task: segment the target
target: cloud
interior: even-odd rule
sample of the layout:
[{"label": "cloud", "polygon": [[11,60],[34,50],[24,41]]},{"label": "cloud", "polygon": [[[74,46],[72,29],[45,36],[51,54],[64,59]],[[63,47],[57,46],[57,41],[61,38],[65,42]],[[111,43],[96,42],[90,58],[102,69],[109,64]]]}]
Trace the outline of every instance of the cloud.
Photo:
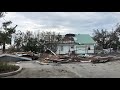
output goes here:
[{"label": "cloud", "polygon": [[[106,29],[110,31],[113,28],[115,28],[115,26],[119,21],[120,23],[120,12],[8,12],[8,13],[5,17],[6,20],[11,20],[13,23],[13,25],[18,25],[17,30],[20,30],[24,32],[27,30],[33,31],[34,32],[38,30],[43,31],[54,31],[58,33],[59,31],[61,34],[72,33],[87,33],[91,35],[92,35],[93,31],[93,29]],[[1,23],[2,22],[5,21],[0,19]]]}]

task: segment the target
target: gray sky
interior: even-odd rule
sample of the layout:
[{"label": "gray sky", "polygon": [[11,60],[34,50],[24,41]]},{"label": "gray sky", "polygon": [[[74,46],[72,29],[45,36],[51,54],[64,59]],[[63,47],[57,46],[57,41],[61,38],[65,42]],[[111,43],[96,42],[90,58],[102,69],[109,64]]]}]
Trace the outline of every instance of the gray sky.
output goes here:
[{"label": "gray sky", "polygon": [[[61,34],[72,33],[79,34],[77,33],[84,34],[88,34],[92,35],[93,31],[93,29],[102,29],[100,28],[107,29],[109,32],[112,28],[114,29],[116,24],[120,22],[120,12],[7,12],[6,16],[4,17],[6,20],[10,20],[14,23],[12,25],[18,24],[17,30],[20,30],[24,32],[27,30],[33,31],[34,32],[38,30],[43,31],[51,31],[60,32]],[[4,21],[1,17],[0,22],[0,26],[3,21],[4,23]]]}]

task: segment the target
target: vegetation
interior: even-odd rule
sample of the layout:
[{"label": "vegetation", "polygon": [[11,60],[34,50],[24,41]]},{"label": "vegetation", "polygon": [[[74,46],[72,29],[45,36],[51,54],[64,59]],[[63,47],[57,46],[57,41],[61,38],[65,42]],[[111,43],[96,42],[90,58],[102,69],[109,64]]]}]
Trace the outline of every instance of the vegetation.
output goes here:
[{"label": "vegetation", "polygon": [[[15,27],[11,27],[9,26],[13,23],[11,21],[7,21],[2,23],[2,28],[0,30],[0,45],[4,46],[3,47],[3,50],[2,50],[4,54],[5,50],[5,45],[7,44],[11,44],[11,42],[12,34],[15,33],[16,30],[14,29],[18,26],[16,25]],[[4,16],[5,14],[5,12],[0,12],[0,18]]]},{"label": "vegetation", "polygon": [[[49,49],[50,49],[55,52],[57,49],[57,43],[62,40],[62,38],[60,34],[56,34],[55,32],[39,32],[35,33],[28,31],[25,33],[24,33],[20,31],[16,34],[15,39],[15,47],[17,51],[31,51],[36,53],[37,52],[41,53],[45,51],[47,47]],[[118,25],[115,30],[109,31],[105,30],[107,29],[103,29],[99,30],[99,29],[92,31],[94,32],[93,37],[93,38],[97,43],[98,44],[95,48],[100,50],[103,49],[113,48],[114,52],[115,51],[119,48],[120,48],[119,44],[120,44],[119,38],[120,32],[120,25]]]},{"label": "vegetation", "polygon": [[11,65],[10,65],[6,62],[0,62],[0,73],[5,73],[17,70],[19,69],[19,66]]},{"label": "vegetation", "polygon": [[105,49],[109,48],[113,48],[114,52],[115,51],[119,48],[120,48],[119,46],[120,42],[119,40],[120,30],[120,25],[118,25],[116,29],[109,32],[107,30],[101,29],[103,30],[97,30],[99,29],[95,30],[94,29],[93,38],[98,44],[98,47],[97,48]]},{"label": "vegetation", "polygon": [[57,34],[54,32],[41,32],[33,33],[29,31],[28,31],[25,33],[19,31],[19,32],[16,33],[15,40],[15,47],[17,50],[18,51],[31,51],[37,53],[37,52],[41,53],[45,51],[47,48],[50,49],[55,52],[57,49],[57,43],[60,39],[61,38],[59,34]]},{"label": "vegetation", "polygon": [[3,46],[3,54],[5,51],[5,44],[11,44],[11,42],[12,34],[15,33],[15,29],[17,26],[17,25],[14,27],[12,27],[8,28],[8,27],[12,22],[11,21],[7,21],[7,22],[2,23],[3,30],[0,30],[0,44],[4,45]]}]

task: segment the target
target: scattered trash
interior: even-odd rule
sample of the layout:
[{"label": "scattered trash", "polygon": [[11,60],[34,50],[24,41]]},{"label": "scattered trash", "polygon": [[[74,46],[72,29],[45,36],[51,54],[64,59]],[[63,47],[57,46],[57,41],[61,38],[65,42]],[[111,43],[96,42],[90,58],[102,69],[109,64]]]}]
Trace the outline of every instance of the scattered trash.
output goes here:
[{"label": "scattered trash", "polygon": [[20,62],[16,62],[17,64],[21,63],[21,60]]}]

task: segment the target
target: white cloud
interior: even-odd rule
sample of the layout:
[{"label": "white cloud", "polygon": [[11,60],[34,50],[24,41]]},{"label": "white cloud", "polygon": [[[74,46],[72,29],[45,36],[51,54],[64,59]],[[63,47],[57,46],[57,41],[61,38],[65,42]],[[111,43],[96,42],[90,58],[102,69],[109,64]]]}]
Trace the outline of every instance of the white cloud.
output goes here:
[{"label": "white cloud", "polygon": [[[38,30],[43,31],[54,31],[58,33],[59,32],[63,34],[70,33],[89,33],[91,36],[93,32],[93,29],[102,28],[109,30],[112,30],[110,29],[115,28],[115,26],[119,21],[120,23],[120,12],[8,12],[8,13],[5,17],[6,20],[11,20],[13,23],[13,25],[18,25],[17,30],[20,30],[25,32],[27,30],[33,31],[33,32]],[[5,20],[1,19],[0,18],[0,22],[2,22]]]}]

